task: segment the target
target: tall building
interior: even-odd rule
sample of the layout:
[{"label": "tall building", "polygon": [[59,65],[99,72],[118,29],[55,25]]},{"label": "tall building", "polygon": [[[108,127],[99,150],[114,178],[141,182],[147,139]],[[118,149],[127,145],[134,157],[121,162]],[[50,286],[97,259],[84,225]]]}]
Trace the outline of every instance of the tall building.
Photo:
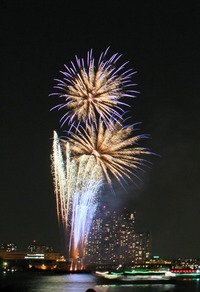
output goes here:
[{"label": "tall building", "polygon": [[136,266],[138,263],[139,265],[144,263],[150,259],[151,241],[151,237],[150,232],[139,232],[141,233],[136,233],[135,238],[135,262]]},{"label": "tall building", "polygon": [[105,205],[98,213],[93,221],[90,232],[88,238],[88,242],[86,254],[86,265],[90,266],[90,265],[105,268],[103,267],[109,266],[116,267],[120,265],[131,266],[138,262],[140,258],[144,260],[150,256],[150,244],[146,242],[147,237],[147,233],[140,233],[140,237],[135,231],[135,212],[130,212],[125,208],[123,212],[119,212],[108,210]]}]

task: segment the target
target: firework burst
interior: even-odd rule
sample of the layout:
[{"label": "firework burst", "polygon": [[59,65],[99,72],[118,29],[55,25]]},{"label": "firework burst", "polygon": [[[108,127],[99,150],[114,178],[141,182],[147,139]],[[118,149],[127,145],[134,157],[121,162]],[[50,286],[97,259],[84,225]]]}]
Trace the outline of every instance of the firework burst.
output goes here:
[{"label": "firework burst", "polygon": [[123,127],[118,123],[112,123],[105,127],[102,121],[99,121],[98,130],[92,125],[85,129],[78,129],[76,133],[73,133],[69,139],[71,146],[71,150],[74,157],[78,160],[84,155],[91,156],[91,155],[95,157],[97,163],[101,168],[109,184],[111,184],[110,174],[114,175],[115,178],[120,182],[124,177],[131,179],[132,174],[137,177],[136,172],[144,166],[147,166],[148,162],[140,157],[141,155],[145,154],[152,154],[148,149],[143,147],[139,147],[138,144],[139,140],[149,137],[146,135],[140,135],[132,136],[133,131],[135,130],[135,126],[129,126]]},{"label": "firework burst", "polygon": [[128,62],[125,63],[120,66],[117,66],[117,62],[121,56],[117,53],[106,60],[108,49],[103,53],[101,54],[99,59],[96,63],[92,54],[92,50],[88,52],[86,60],[80,59],[76,56],[75,62],[71,62],[71,66],[65,66],[65,71],[61,71],[64,78],[60,80],[56,79],[57,83],[55,87],[59,92],[51,94],[60,97],[64,101],[52,108],[53,109],[66,109],[67,112],[62,116],[61,120],[62,126],[66,123],[73,125],[78,125],[82,122],[86,124],[86,126],[93,124],[97,125],[97,122],[100,118],[104,124],[108,125],[110,118],[118,121],[122,119],[122,115],[124,112],[124,106],[128,107],[129,105],[121,100],[123,99],[121,98],[132,97],[138,92],[132,89],[134,84],[131,81],[131,76],[135,73],[132,69],[124,70]]},{"label": "firework burst", "polygon": [[150,162],[142,158],[143,155],[153,154],[149,149],[139,146],[140,140],[149,136],[144,134],[140,135],[135,135],[136,125],[123,126],[124,122],[124,114],[130,105],[126,103],[127,98],[133,98],[138,91],[133,90],[132,76],[135,72],[131,69],[125,69],[128,62],[118,66],[118,62],[121,56],[117,53],[109,58],[107,57],[108,49],[102,53],[96,62],[93,56],[92,50],[88,52],[86,60],[76,57],[69,67],[65,65],[65,71],[61,71],[63,78],[60,80],[56,79],[57,85],[55,86],[56,92],[52,94],[60,98],[61,102],[52,109],[65,110],[64,114],[60,121],[62,125],[67,125],[67,131],[68,135],[63,139],[59,139],[56,132],[54,132],[52,159],[52,171],[54,182],[58,220],[64,231],[68,248],[68,254],[73,263],[84,257],[87,240],[88,232],[98,204],[98,197],[105,179],[111,187],[113,177],[122,185],[128,179],[132,180],[134,176],[139,178],[137,172],[144,169],[144,167],[148,167]]}]

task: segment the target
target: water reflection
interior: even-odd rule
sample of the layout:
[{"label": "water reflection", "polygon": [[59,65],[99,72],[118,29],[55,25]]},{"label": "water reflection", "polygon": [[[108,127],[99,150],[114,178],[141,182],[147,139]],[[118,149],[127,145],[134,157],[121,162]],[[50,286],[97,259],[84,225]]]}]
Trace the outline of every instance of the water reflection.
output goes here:
[{"label": "water reflection", "polygon": [[126,292],[132,291],[135,292],[169,292],[174,291],[175,285],[170,284],[160,285],[153,285],[155,284],[149,285],[134,285],[131,284],[127,285],[96,285],[94,288],[96,292],[121,292],[122,290]]},{"label": "water reflection", "polygon": [[85,292],[87,289],[92,288],[97,292],[117,292],[121,291],[130,292],[196,292],[200,291],[200,283],[198,280],[188,281],[181,281],[178,285],[170,284],[139,284],[109,285],[105,285],[105,282],[100,282],[96,276],[92,274],[64,274],[60,275],[44,273],[29,273],[17,273],[4,275],[0,275],[0,291],[3,292],[62,292]]}]

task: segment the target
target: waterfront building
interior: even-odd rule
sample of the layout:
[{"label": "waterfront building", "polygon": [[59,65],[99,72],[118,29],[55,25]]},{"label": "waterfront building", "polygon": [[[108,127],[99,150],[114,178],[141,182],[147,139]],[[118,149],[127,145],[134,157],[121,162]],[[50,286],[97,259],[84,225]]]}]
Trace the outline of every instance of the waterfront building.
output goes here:
[{"label": "waterfront building", "polygon": [[2,258],[4,260],[26,260],[24,259],[31,260],[55,260],[55,261],[60,259],[60,253],[56,252],[37,253],[27,253],[27,251],[17,251],[9,252],[4,250],[0,250],[0,258]]},{"label": "waterfront building", "polygon": [[47,270],[55,269],[59,264],[61,260],[63,263],[60,253],[53,251],[52,247],[45,245],[38,245],[35,240],[31,245],[28,246],[27,250],[23,251],[18,251],[15,244],[0,244],[0,269],[7,270],[17,269],[21,270],[28,269],[40,269]]},{"label": "waterfront building", "polygon": [[27,249],[29,253],[40,253],[53,252],[53,248],[50,246],[43,244],[38,244],[36,240],[32,240],[34,241],[29,245]]},{"label": "waterfront building", "polygon": [[100,268],[113,267],[118,267],[119,265],[128,266],[132,266],[136,263],[142,262],[150,258],[150,234],[146,232],[147,233],[136,233],[135,228],[135,212],[131,212],[124,208],[122,212],[113,211],[109,210],[105,205],[99,211],[94,218],[88,238],[88,242],[86,252],[86,266],[96,267]]},{"label": "waterfront building", "polygon": [[1,250],[8,252],[18,251],[17,250],[17,245],[14,243],[9,243],[11,242],[7,243],[1,243],[0,246],[0,251],[3,251]]},{"label": "waterfront building", "polygon": [[187,268],[192,269],[200,269],[200,258],[175,258],[177,259],[173,259],[173,267],[176,269],[182,268],[189,269]]},{"label": "waterfront building", "polygon": [[139,232],[135,234],[135,257],[134,259],[135,265],[139,265],[143,264],[149,260],[151,255],[150,253],[151,249],[151,237],[150,232]]}]

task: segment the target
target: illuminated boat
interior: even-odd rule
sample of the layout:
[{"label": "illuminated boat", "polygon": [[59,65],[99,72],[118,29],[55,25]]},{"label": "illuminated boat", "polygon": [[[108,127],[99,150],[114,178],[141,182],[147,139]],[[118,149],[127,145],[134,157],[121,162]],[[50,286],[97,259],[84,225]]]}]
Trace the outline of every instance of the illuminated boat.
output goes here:
[{"label": "illuminated boat", "polygon": [[96,275],[109,280],[119,280],[124,282],[128,282],[157,281],[166,281],[175,278],[175,274],[168,270],[164,269],[155,269],[139,268],[135,268],[137,269],[118,271],[117,271],[96,272]]},{"label": "illuminated boat", "polygon": [[121,280],[126,281],[147,281],[164,281],[172,279],[175,277],[175,274],[167,270],[159,269],[135,269],[131,271],[126,271],[125,269],[123,277]]},{"label": "illuminated boat", "polygon": [[110,282],[114,282],[137,283],[175,283],[180,280],[200,278],[200,269],[177,269],[157,268],[137,268],[133,269],[120,271],[110,271],[100,272],[96,271],[96,275]]},{"label": "illuminated boat", "polygon": [[115,272],[103,271],[105,272],[96,271],[95,274],[99,277],[106,279],[113,280],[121,278],[123,276],[123,272]]}]

